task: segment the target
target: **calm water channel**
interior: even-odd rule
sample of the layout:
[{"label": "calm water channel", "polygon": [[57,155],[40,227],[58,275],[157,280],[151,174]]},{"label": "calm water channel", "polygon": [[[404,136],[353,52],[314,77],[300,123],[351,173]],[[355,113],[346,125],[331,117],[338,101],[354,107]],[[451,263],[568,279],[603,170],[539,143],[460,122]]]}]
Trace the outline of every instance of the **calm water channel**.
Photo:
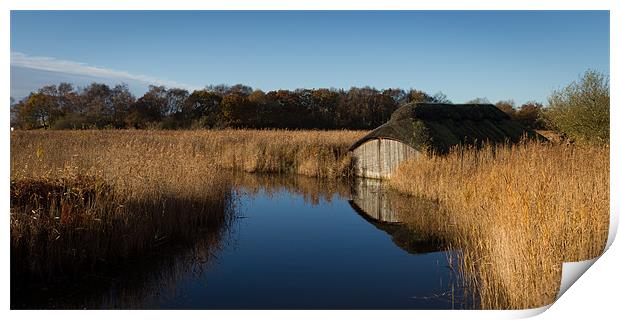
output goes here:
[{"label": "calm water channel", "polygon": [[450,266],[448,255],[436,242],[419,237],[399,221],[399,213],[393,209],[381,187],[374,181],[359,181],[352,186],[341,183],[324,184],[314,179],[295,177],[244,175],[236,179],[236,218],[227,230],[198,241],[198,245],[189,248],[172,248],[155,257],[140,261],[113,277],[92,275],[87,282],[64,285],[62,290],[48,288],[16,290],[12,295],[12,308],[121,308],[144,309],[440,309],[467,308],[457,273]]}]

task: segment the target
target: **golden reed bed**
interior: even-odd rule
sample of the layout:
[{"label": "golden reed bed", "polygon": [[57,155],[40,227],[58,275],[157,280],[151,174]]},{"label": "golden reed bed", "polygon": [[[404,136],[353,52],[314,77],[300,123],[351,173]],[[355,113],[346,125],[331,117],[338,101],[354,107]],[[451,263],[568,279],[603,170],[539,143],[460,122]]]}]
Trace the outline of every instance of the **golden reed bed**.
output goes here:
[{"label": "golden reed bed", "polygon": [[184,131],[101,130],[97,131],[17,131],[11,133],[11,261],[15,273],[45,277],[91,269],[102,263],[111,263],[147,252],[163,243],[192,238],[204,229],[223,225],[230,215],[233,181],[227,169],[236,169],[251,172],[292,173],[328,178],[350,174],[350,163],[346,151],[349,145],[364,133],[353,131],[258,131],[254,130]]},{"label": "golden reed bed", "polygon": [[90,169],[89,173],[103,173],[114,176],[118,166],[128,169],[148,167],[144,161],[160,164],[169,164],[175,167],[202,166],[230,169],[239,169],[247,172],[290,173],[327,178],[351,174],[349,170],[350,162],[347,152],[350,145],[366,133],[362,131],[297,131],[275,130],[214,130],[180,131],[96,130],[90,131],[18,131],[11,134],[11,175],[32,175],[37,176],[70,166],[78,166],[81,170]]},{"label": "golden reed bed", "polygon": [[[230,210],[230,190],[236,184],[226,168],[252,172],[292,173],[325,178],[346,177],[351,175],[348,147],[366,133],[361,131],[287,131],[281,130],[161,131],[103,130],[99,131],[16,131],[11,134],[11,264],[40,275],[77,264],[90,266],[101,260],[115,260],[146,251],[173,238],[188,239],[209,225],[220,231]],[[434,238],[439,237],[450,247],[461,250],[461,269],[481,308],[530,308],[552,303],[558,291],[561,262],[588,259],[600,254],[606,242],[609,218],[609,147],[530,143],[523,145],[478,151],[457,150],[445,157],[425,157],[402,165],[389,183],[394,190],[425,200],[397,204],[412,213],[407,224],[413,229]],[[77,242],[92,253],[79,261],[73,252]],[[132,245],[115,247],[108,244],[125,241],[130,236]],[[174,212],[187,213],[177,219],[157,212]],[[195,225],[187,230],[183,225]]]},{"label": "golden reed bed", "polygon": [[436,203],[438,208],[434,217],[411,216],[412,223],[433,220],[427,224],[432,231],[440,234],[449,245],[462,251],[461,267],[469,286],[476,291],[481,308],[531,308],[553,303],[559,288],[562,262],[590,259],[602,254],[607,240],[610,208],[609,146],[579,146],[529,142],[513,147],[486,148],[480,151],[457,149],[445,157],[424,157],[401,165],[389,183],[391,187],[402,193],[422,197]]}]

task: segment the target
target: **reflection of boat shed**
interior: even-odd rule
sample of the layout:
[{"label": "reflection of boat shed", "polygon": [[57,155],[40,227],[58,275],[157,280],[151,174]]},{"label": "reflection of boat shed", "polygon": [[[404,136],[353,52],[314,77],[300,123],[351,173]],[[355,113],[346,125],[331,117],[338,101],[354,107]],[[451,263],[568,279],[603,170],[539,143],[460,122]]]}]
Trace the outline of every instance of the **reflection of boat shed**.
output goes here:
[{"label": "reflection of boat shed", "polygon": [[[427,233],[418,233],[401,220],[405,216],[415,217],[416,212],[409,210],[421,208],[419,207],[410,205],[411,201],[422,201],[420,200],[402,196],[396,193],[389,193],[381,183],[381,180],[371,179],[357,179],[352,186],[351,200],[348,202],[354,210],[363,218],[378,229],[383,231],[389,235],[397,246],[411,254],[415,254],[439,251],[442,250],[441,239]],[[393,207],[394,202],[405,202],[407,210],[400,212]],[[432,209],[435,207],[429,206],[424,209]]]},{"label": "reflection of boat shed", "polygon": [[371,178],[389,178],[397,166],[405,160],[429,151],[439,154],[449,153],[450,148],[457,145],[473,145],[479,147],[485,143],[516,143],[524,136],[541,138],[537,133],[526,129],[492,104],[464,104],[456,105],[450,104],[414,103],[403,106],[395,111],[388,122],[375,129],[352,145],[351,149],[356,175]]},{"label": "reflection of boat shed", "polygon": [[352,198],[350,201],[351,206],[359,213],[372,219],[380,222],[389,223],[397,223],[401,222],[398,217],[397,212],[391,208],[388,197],[381,183],[381,180],[365,179],[355,179],[352,186]]}]

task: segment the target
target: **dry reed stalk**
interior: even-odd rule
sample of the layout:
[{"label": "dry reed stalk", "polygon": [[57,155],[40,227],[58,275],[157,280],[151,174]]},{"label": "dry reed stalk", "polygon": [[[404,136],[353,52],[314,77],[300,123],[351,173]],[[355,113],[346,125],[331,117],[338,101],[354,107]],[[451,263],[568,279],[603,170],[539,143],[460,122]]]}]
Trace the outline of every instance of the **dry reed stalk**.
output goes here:
[{"label": "dry reed stalk", "polygon": [[175,140],[165,136],[159,139],[145,135],[137,138],[131,134],[108,131],[104,132],[13,132],[11,139],[11,269],[17,274],[48,278],[60,274],[74,274],[93,269],[99,265],[120,262],[126,258],[146,253],[168,242],[190,242],[205,231],[219,232],[231,217],[231,183],[229,175],[215,167],[207,158],[191,149],[181,152]]},{"label": "dry reed stalk", "polygon": [[[143,157],[154,156],[153,161],[162,161],[165,156],[184,162],[183,167],[191,161],[203,165],[209,164],[220,168],[241,170],[248,172],[293,173],[324,178],[331,178],[350,175],[350,161],[347,150],[352,143],[364,135],[365,131],[298,131],[276,130],[207,130],[185,131],[92,130],[94,131],[16,131],[11,134],[11,175],[41,176],[72,166],[80,168],[97,168],[111,175],[110,161],[123,165],[127,160],[130,170],[136,162],[140,163]],[[133,150],[129,153],[123,150]]]},{"label": "dry reed stalk", "polygon": [[461,267],[480,298],[480,306],[484,308],[531,308],[553,303],[559,287],[562,262],[590,259],[601,254],[606,242],[609,218],[609,147],[552,145],[535,142],[530,142],[519,146],[488,147],[480,151],[457,149],[444,157],[430,156],[407,162],[400,166],[390,182],[390,186],[402,193],[430,199],[439,203],[438,219],[430,227],[443,235],[450,246],[462,249]]},{"label": "dry reed stalk", "polygon": [[[289,172],[325,178],[331,178],[350,175],[347,151],[348,145],[365,133],[353,131],[220,130],[178,131],[94,130],[90,131],[16,131],[11,133],[11,172],[12,190],[11,229],[13,270],[45,276],[64,271],[94,266],[98,261],[119,259],[147,251],[172,238],[190,238],[209,221],[209,225],[219,225],[229,210],[232,180],[229,173],[220,169],[233,169],[251,172]],[[79,196],[70,196],[77,191]]]}]

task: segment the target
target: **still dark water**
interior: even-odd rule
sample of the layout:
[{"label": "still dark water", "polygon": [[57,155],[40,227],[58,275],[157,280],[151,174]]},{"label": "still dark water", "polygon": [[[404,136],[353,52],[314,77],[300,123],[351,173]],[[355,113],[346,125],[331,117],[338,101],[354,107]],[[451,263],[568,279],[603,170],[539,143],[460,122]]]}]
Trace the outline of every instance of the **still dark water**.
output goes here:
[{"label": "still dark water", "polygon": [[242,178],[237,187],[237,218],[221,238],[187,250],[179,248],[130,268],[122,277],[93,277],[95,293],[83,293],[85,284],[79,283],[66,286],[63,292],[50,291],[51,297],[46,297],[46,288],[29,298],[21,296],[12,300],[12,308],[120,308],[143,309],[440,309],[467,308],[457,273],[449,265],[448,253],[433,244],[408,235],[403,224],[396,222],[398,214],[387,207],[380,191],[373,182],[352,187],[347,185],[323,185],[314,179],[265,177],[251,177]]}]

